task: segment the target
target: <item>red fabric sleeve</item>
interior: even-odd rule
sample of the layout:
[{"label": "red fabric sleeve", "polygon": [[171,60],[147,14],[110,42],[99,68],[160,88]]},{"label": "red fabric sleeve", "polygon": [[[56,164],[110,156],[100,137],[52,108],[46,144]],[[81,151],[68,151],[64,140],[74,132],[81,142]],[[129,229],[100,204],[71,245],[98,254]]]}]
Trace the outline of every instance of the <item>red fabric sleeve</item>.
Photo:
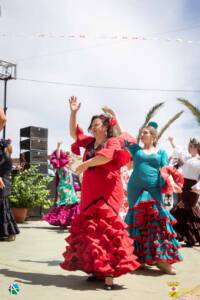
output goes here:
[{"label": "red fabric sleeve", "polygon": [[121,146],[119,140],[116,138],[109,138],[105,144],[104,148],[100,150],[95,152],[95,156],[98,155],[99,155],[103,156],[112,160],[114,157],[115,150],[120,150],[121,148]]},{"label": "red fabric sleeve", "polygon": [[129,134],[130,133],[124,132],[118,137],[118,138],[121,144],[121,147],[125,147],[127,142],[130,144],[136,144],[137,142],[136,138]]},{"label": "red fabric sleeve", "polygon": [[173,193],[173,189],[171,183],[170,179],[169,181],[169,176],[171,175],[175,183],[181,187],[183,187],[184,181],[183,175],[175,168],[170,166],[165,166],[160,169],[160,172],[162,178],[163,178],[165,182],[165,186],[160,188],[163,194]]},{"label": "red fabric sleeve", "polygon": [[88,144],[89,143],[93,140],[94,140],[94,137],[85,135],[83,131],[79,126],[78,124],[77,127],[76,131],[77,139],[71,146],[71,150],[74,154],[79,155],[80,155],[80,147],[86,148],[86,147]]},{"label": "red fabric sleeve", "polygon": [[110,169],[111,170],[117,170],[121,168],[121,167],[129,162],[131,157],[130,153],[126,150],[122,150],[121,148],[121,144],[118,138],[110,138],[106,143],[104,148],[100,150],[95,153],[95,156],[100,155],[105,157],[111,159],[111,161],[104,165],[101,166],[103,166]]}]

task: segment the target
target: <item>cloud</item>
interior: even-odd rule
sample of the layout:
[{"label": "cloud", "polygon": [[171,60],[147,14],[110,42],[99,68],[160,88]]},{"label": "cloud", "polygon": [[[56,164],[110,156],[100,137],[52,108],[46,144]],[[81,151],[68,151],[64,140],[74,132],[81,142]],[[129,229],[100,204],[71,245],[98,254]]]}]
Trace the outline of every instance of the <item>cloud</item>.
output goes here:
[{"label": "cloud", "polygon": [[[32,2],[13,0],[2,2],[2,16],[0,20],[1,32],[8,32],[9,38],[0,37],[3,41],[1,48],[1,59],[16,62],[18,67],[18,78],[29,78],[50,81],[73,83],[79,83],[88,85],[141,88],[174,89],[199,89],[199,46],[185,43],[167,42],[163,38],[170,37],[180,37],[179,33],[159,34],[159,41],[114,41],[109,39],[101,40],[97,38],[100,34],[113,35],[151,35],[190,25],[193,10],[191,5],[188,16],[185,1],[164,1],[158,0],[152,1],[114,0],[104,1],[91,0],[57,1],[59,2],[40,0]],[[149,108],[160,101],[166,101],[165,106],[155,118],[162,126],[173,114],[185,108],[175,101],[177,97],[185,97],[198,106],[198,93],[170,92],[136,91],[100,88],[74,87],[16,80],[8,82],[8,117],[7,132],[13,139],[15,148],[14,157],[19,154],[19,129],[31,125],[49,128],[49,153],[54,149],[57,141],[61,139],[65,141],[64,146],[68,149],[71,142],[68,129],[69,110],[66,103],[67,99],[72,95],[77,95],[82,103],[79,119],[82,125],[86,130],[91,116],[101,111],[101,107],[107,104],[116,110],[125,129],[136,135],[138,130],[141,125]],[[166,139],[167,134],[173,135],[180,144],[185,144],[191,136],[199,135],[195,121],[190,113],[186,111],[181,117],[169,130],[163,138],[160,145],[169,149]],[[87,34],[89,38],[85,39],[37,38],[31,35],[37,32],[60,34]],[[193,40],[197,39],[200,28],[194,31],[180,32],[182,38],[191,36]],[[19,37],[18,33],[24,33],[26,37]]]}]

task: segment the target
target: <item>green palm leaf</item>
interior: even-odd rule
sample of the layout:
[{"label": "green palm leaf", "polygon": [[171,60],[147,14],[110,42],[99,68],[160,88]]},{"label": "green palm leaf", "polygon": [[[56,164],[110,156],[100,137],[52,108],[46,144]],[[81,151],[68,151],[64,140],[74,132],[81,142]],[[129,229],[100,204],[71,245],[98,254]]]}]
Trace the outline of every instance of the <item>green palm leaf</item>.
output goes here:
[{"label": "green palm leaf", "polygon": [[145,127],[153,117],[164,104],[164,102],[161,102],[157,104],[152,107],[148,112],[145,118],[145,120],[142,126],[140,127],[139,132],[137,138],[137,142],[139,142],[140,137],[140,133],[141,129]]},{"label": "green palm leaf", "polygon": [[161,129],[158,134],[157,140],[159,140],[163,134],[169,127],[172,123],[180,117],[184,111],[181,111],[179,112],[172,117]]},{"label": "green palm leaf", "polygon": [[187,107],[192,113],[195,117],[199,125],[200,125],[200,110],[196,107],[190,102],[187,100],[182,98],[178,98],[177,100]]}]

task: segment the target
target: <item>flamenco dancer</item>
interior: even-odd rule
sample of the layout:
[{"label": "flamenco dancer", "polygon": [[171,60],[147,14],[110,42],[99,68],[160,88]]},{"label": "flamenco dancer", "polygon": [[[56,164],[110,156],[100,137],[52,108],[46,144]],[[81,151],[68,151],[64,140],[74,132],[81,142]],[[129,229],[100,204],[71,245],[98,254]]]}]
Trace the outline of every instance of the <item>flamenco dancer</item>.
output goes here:
[{"label": "flamenco dancer", "polygon": [[132,156],[134,165],[134,169],[128,184],[128,195],[129,209],[125,220],[128,226],[128,231],[130,235],[134,240],[135,253],[138,257],[141,264],[156,265],[162,272],[169,274],[176,274],[176,270],[171,265],[182,260],[181,255],[178,250],[180,246],[176,238],[176,234],[172,226],[176,223],[175,219],[166,209],[163,200],[162,193],[181,192],[181,187],[183,183],[183,179],[180,173],[173,167],[167,167],[168,161],[166,151],[156,148],[157,128],[157,123],[151,122],[141,130],[140,137],[143,147],[141,147],[137,144],[131,144],[127,146]]},{"label": "flamenco dancer", "polygon": [[119,211],[123,196],[123,189],[119,169],[130,160],[130,154],[125,150],[121,150],[121,145],[118,139],[113,137],[113,130],[109,118],[104,115],[97,115],[92,117],[90,124],[88,128],[92,135],[87,137],[77,124],[76,119],[77,113],[80,107],[76,97],[71,97],[69,101],[71,110],[70,121],[70,134],[76,141],[72,146],[72,151],[76,154],[80,154],[79,149],[81,147],[85,148],[83,162],[76,170],[77,174],[83,174],[81,200],[80,205],[80,213],[74,220],[70,229],[70,235],[66,240],[68,244],[64,253],[64,261],[61,265],[62,268],[71,271],[80,270],[93,275],[88,277],[88,281],[101,280],[105,280],[104,288],[107,290],[113,290],[113,278],[117,277],[137,269],[139,265],[133,253],[132,239],[129,239],[125,224],[119,216]]},{"label": "flamenco dancer", "polygon": [[[189,142],[188,147],[188,155],[183,155],[183,152],[179,151],[179,163],[181,166],[182,173],[184,177],[184,183],[183,192],[178,195],[178,201],[176,205],[171,212],[177,220],[177,224],[175,225],[175,229],[178,235],[178,239],[185,242],[186,247],[193,247],[196,243],[200,243],[200,209],[198,205],[198,201],[200,193],[200,143],[196,138],[192,138]],[[177,147],[174,143],[173,138],[171,138],[170,143],[175,150]]]},{"label": "flamenco dancer", "polygon": [[80,187],[76,177],[71,170],[69,166],[70,160],[70,154],[66,153],[60,149],[61,144],[60,141],[57,145],[57,149],[53,152],[51,156],[50,161],[56,171],[56,179],[55,177],[56,185],[56,207],[51,208],[49,212],[43,216],[43,220],[47,221],[50,225],[61,226],[63,229],[70,225],[75,216],[77,216],[79,212],[79,199],[76,194],[76,191],[80,191]]},{"label": "flamenco dancer", "polygon": [[[17,225],[13,217],[12,213],[10,209],[9,203],[7,198],[9,193],[10,183],[10,176],[12,168],[12,159],[11,161],[12,148],[11,141],[9,140],[1,139],[0,142],[0,240],[10,241],[14,241],[16,237],[16,234],[19,234],[19,230]],[[2,130],[6,123],[6,117],[4,113],[4,111],[0,106],[0,131]]]}]

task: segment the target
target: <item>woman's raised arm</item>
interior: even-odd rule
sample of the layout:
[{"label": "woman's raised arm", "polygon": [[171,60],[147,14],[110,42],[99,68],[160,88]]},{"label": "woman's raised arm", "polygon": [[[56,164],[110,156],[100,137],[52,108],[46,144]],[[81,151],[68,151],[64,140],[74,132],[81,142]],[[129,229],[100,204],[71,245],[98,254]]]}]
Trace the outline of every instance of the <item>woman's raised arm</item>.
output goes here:
[{"label": "woman's raised arm", "polygon": [[123,130],[121,126],[117,115],[114,110],[107,106],[103,107],[102,109],[106,115],[107,114],[109,116],[110,116],[116,120],[116,124],[114,125],[114,129],[117,136],[121,135],[123,132]]},{"label": "woman's raised arm", "polygon": [[81,103],[78,103],[77,98],[78,97],[72,96],[71,96],[69,100],[71,114],[70,112],[70,123],[69,121],[70,134],[73,139],[76,139],[77,137],[76,133],[77,123],[77,118],[76,116],[79,109],[81,105]]}]

